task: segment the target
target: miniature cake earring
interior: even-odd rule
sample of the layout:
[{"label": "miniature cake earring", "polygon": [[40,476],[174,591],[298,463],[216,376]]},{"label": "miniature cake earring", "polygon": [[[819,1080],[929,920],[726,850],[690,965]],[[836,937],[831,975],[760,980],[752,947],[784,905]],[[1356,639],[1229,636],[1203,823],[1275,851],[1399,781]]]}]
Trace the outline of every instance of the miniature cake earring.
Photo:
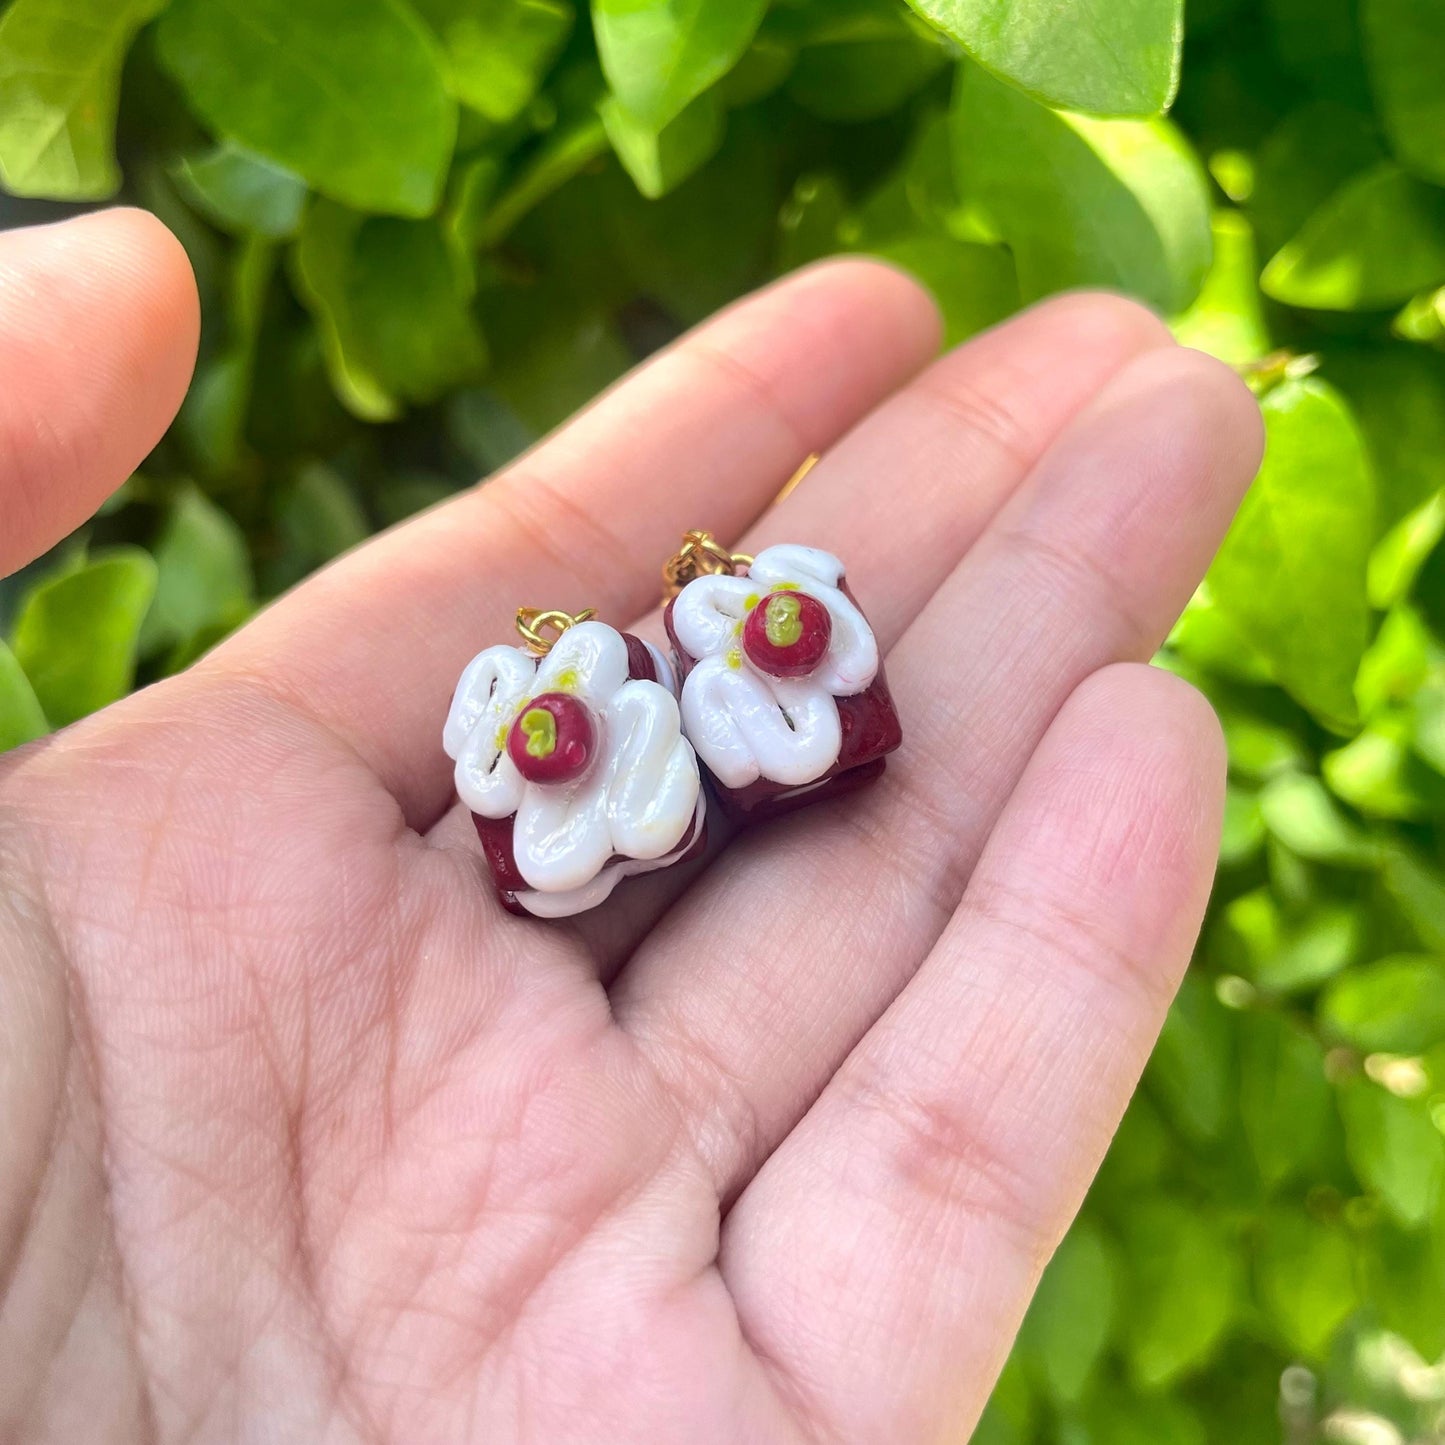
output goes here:
[{"label": "miniature cake earring", "polygon": [[702,849],[706,812],[696,757],[682,730],[672,670],[659,649],[594,619],[590,609],[578,614],[523,608],[516,615],[523,646],[496,645],[478,654],[461,675],[444,728],[443,747],[454,761],[457,793],[471,812],[501,900],[513,912],[552,918],[569,916],[598,905],[626,877],[665,867]]},{"label": "miniature cake earring", "polygon": [[668,602],[664,617],[682,675],[680,709],[687,734],[713,781],[719,804],[732,816],[759,820],[863,785],[883,773],[887,755],[901,744],[901,726],[885,679],[874,634],[845,583],[843,562],[829,553],[799,545],[777,544],[752,557],[729,553],[707,532],[690,532],[662,572]]}]

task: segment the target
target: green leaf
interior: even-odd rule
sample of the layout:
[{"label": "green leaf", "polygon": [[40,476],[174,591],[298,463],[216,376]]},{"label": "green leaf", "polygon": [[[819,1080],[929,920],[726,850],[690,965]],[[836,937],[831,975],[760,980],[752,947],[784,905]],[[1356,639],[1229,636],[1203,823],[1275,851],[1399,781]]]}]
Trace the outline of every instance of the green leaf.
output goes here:
[{"label": "green leaf", "polygon": [[1316,1168],[1329,1121],[1334,1113],[1334,1096],[1326,1077],[1324,1052],[1313,1037],[1289,1017],[1274,1013],[1251,1013],[1239,1021],[1239,1104],[1245,1137],[1261,1178],[1271,1191],[1292,1177],[1308,1176]]},{"label": "green leaf", "polygon": [[1320,1025],[1337,1039],[1366,1053],[1385,1052],[1412,1055],[1429,1049],[1445,1037],[1445,962],[1425,956],[1397,955],[1354,968],[1333,981],[1319,1003]]},{"label": "green leaf", "polygon": [[1079,1401],[1113,1335],[1120,1301],[1118,1250],[1096,1225],[1081,1218],[1066,1235],[1042,1277],[1020,1334],[1020,1341],[1052,1398],[1061,1405]]},{"label": "green leaf", "polygon": [[1372,552],[1369,570],[1369,594],[1372,605],[1380,609],[1393,607],[1409,594],[1425,561],[1445,535],[1445,492],[1440,492],[1408,514],[1383,536]]},{"label": "green leaf", "polygon": [[1225,210],[1216,213],[1212,222],[1213,262],[1195,303],[1172,323],[1179,343],[1202,350],[1234,365],[1242,365],[1264,356],[1270,349],[1270,339],[1263,316],[1263,308],[1257,280],[1258,269],[1252,230],[1241,213]]},{"label": "green leaf", "polygon": [[682,113],[685,107],[726,74],[746,51],[767,9],[767,0],[592,0],[592,17],[598,50],[607,80],[618,100],[638,122],[658,130]]},{"label": "green leaf", "polygon": [[1309,217],[1349,180],[1385,160],[1373,114],[1323,98],[1291,112],[1268,134],[1255,156],[1255,183],[1247,208],[1264,254],[1272,254],[1303,226]]},{"label": "green leaf", "polygon": [[1418,1228],[1431,1218],[1440,1201],[1441,1184],[1445,1181],[1445,1140],[1434,1124],[1425,1100],[1398,1097],[1364,1078],[1348,1078],[1338,1091],[1349,1161],[1361,1183],[1376,1193],[1392,1216],[1407,1227]]},{"label": "green leaf", "polygon": [[1414,580],[1412,595],[1422,616],[1437,637],[1445,641],[1445,540],[1437,543],[1421,564]]},{"label": "green leaf", "polygon": [[1291,1352],[1310,1360],[1322,1360],[1341,1326],[1359,1305],[1359,1293],[1356,1277],[1355,1250],[1347,1234],[1298,1210],[1275,1210],[1265,1217],[1255,1253],[1255,1276],[1260,1302]]},{"label": "green leaf", "polygon": [[1184,0],[1008,0],[909,0],[916,10],[959,42],[978,64],[1045,104],[1104,116],[1143,116],[1161,113],[1171,105],[1178,85]]},{"label": "green leaf", "polygon": [[1320,310],[1375,310],[1405,302],[1416,292],[1445,280],[1445,193],[1423,183],[1388,162],[1350,181],[1309,218],[1300,232],[1276,253],[1264,270],[1260,283],[1266,293],[1284,304]]},{"label": "green leaf", "polygon": [[76,569],[38,584],[27,596],[14,627],[11,643],[16,659],[27,674],[43,710],[56,727],[66,725],[123,697],[132,687],[140,630],[156,588],[156,567],[150,556],[139,548],[125,547],[101,554]]},{"label": "green leaf", "polygon": [[1322,772],[1333,793],[1368,816],[1400,820],[1421,819],[1445,813],[1445,779],[1414,755],[1410,746],[1410,718],[1402,713],[1375,721],[1344,747],[1327,755],[1322,762]]},{"label": "green leaf", "polygon": [[615,152],[643,196],[656,200],[679,185],[715,154],[722,142],[726,123],[722,107],[711,93],[697,98],[659,132],[635,120],[613,96],[605,99],[599,110]]},{"label": "green leaf", "polygon": [[1349,403],[1367,442],[1377,487],[1377,529],[1382,532],[1432,497],[1445,482],[1445,356],[1408,343],[1331,350],[1324,355],[1324,372]]},{"label": "green leaf", "polygon": [[1445,874],[1431,867],[1416,854],[1403,848],[1395,848],[1386,853],[1381,876],[1387,890],[1423,945],[1445,956]]},{"label": "green leaf", "polygon": [[284,545],[280,555],[266,577],[267,591],[279,592],[299,581],[308,572],[362,543],[373,529],[350,484],[333,469],[318,463],[308,463],[279,494],[276,509],[277,530]]},{"label": "green leaf", "polygon": [[1271,671],[1267,658],[1253,646],[1228,614],[1219,605],[1207,583],[1199,587],[1167,639],[1167,649],[1185,662],[1216,676],[1248,683],[1267,683],[1271,681]]},{"label": "green leaf", "polygon": [[1367,833],[1346,817],[1318,779],[1304,774],[1285,774],[1269,782],[1261,793],[1261,807],[1268,829],[1297,855],[1310,861],[1343,868],[1370,868],[1378,861],[1379,849]]},{"label": "green leaf", "polygon": [[173,0],[158,26],[159,53],[199,117],[221,137],[293,171],[326,196],[364,210],[418,217],[429,215],[438,205],[456,134],[456,104],[448,90],[446,61],[436,41],[412,9],[399,0]]},{"label": "green leaf", "polygon": [[49,723],[27,676],[8,645],[0,639],[0,753],[40,737],[49,732]]},{"label": "green leaf", "polygon": [[167,0],[14,0],[0,17],[0,183],[13,194],[71,200],[106,199],[115,193],[122,179],[113,152],[121,68],[134,33],[162,9]]},{"label": "green leaf", "polygon": [[158,574],[155,596],[143,626],[139,645],[142,656],[176,645],[205,630],[245,614],[254,599],[251,566],[245,537],[234,521],[194,487],[186,487],[175,500],[153,551]]},{"label": "green leaf", "polygon": [[1175,1397],[1108,1393],[1091,1400],[1086,1410],[1087,1432],[1079,1436],[1059,1434],[1059,1445],[1209,1445],[1210,1435],[1199,1415],[1184,1401]]},{"label": "green leaf", "polygon": [[893,0],[834,0],[803,37],[803,46],[788,82],[788,94],[799,106],[828,121],[856,122],[894,113],[956,54],[955,50]]},{"label": "green leaf", "polygon": [[[1436,1360],[1445,1349],[1445,1230],[1437,1217],[1434,1229],[1423,1235],[1387,1226],[1374,1231],[1371,1252],[1364,1257],[1368,1269],[1366,1295],[1381,1324],[1403,1338],[1426,1358]],[[1398,1368],[1391,1372],[1398,1382]]]},{"label": "green leaf", "polygon": [[1026,299],[1075,286],[1109,286],[1134,293],[1166,313],[1182,312],[1197,295],[1211,260],[1211,239],[1207,184],[1203,169],[1176,130],[1164,121],[1098,120],[1045,108],[973,66],[961,71],[952,113],[952,143],[959,193],[981,206],[1013,250]]},{"label": "green leaf", "polygon": [[1262,403],[1269,438],[1261,471],[1241,508],[1210,572],[1211,594],[1248,640],[1268,658],[1281,685],[1328,726],[1347,730],[1357,715],[1352,685],[1368,640],[1370,618],[1366,578],[1373,533],[1373,486],[1363,442],[1347,407],[1331,389],[1312,379],[1279,385]]},{"label": "green leaf", "polygon": [[559,127],[520,170],[489,210],[475,238],[477,247],[491,247],[501,241],[522,218],[607,150],[608,138],[600,115],[588,114]]},{"label": "green leaf", "polygon": [[253,234],[272,239],[288,239],[299,230],[308,189],[299,176],[257,155],[226,143],[201,156],[181,158],[172,168],[172,176],[191,203],[217,226],[235,235]]},{"label": "green leaf", "polygon": [[517,117],[537,93],[538,86],[571,32],[576,15],[568,0],[411,0],[414,7],[431,26],[447,54],[452,91],[462,103],[494,123],[503,124]]},{"label": "green leaf", "polygon": [[1155,1390],[1201,1368],[1215,1352],[1233,1320],[1240,1296],[1240,1267],[1236,1253],[1210,1215],[1172,1198],[1141,1200],[1128,1219],[1124,1244],[1132,1266],[1133,1288],[1127,1294],[1124,1353],[1135,1383],[1143,1389]]},{"label": "green leaf", "polygon": [[1220,864],[1225,867],[1238,867],[1256,857],[1262,848],[1265,836],[1265,829],[1256,794],[1230,783],[1227,787],[1220,847]]},{"label": "green leaf", "polygon": [[1435,0],[1362,0],[1360,18],[1372,86],[1393,150],[1402,163],[1428,180],[1445,184],[1445,88],[1441,82],[1441,60],[1445,53],[1445,9]]},{"label": "green leaf", "polygon": [[1285,914],[1271,889],[1260,888],[1233,899],[1225,909],[1216,938],[1221,966],[1244,975],[1264,994],[1288,994],[1312,989],[1350,964],[1359,952],[1359,915],[1347,905],[1328,902],[1317,903],[1299,915]]},{"label": "green leaf", "polygon": [[1165,1022],[1147,1070],[1147,1081],[1165,1112],[1188,1138],[1202,1143],[1220,1137],[1229,1116],[1234,1085],[1229,1017],[1201,976],[1192,973],[1186,977]]},{"label": "green leaf", "polygon": [[437,221],[412,222],[388,217],[367,217],[323,200],[310,209],[292,260],[297,289],[321,328],[330,374],[338,396],[359,418],[372,421],[395,419],[406,402],[429,403],[450,388],[478,376],[486,363],[485,345],[470,312],[472,287]]}]

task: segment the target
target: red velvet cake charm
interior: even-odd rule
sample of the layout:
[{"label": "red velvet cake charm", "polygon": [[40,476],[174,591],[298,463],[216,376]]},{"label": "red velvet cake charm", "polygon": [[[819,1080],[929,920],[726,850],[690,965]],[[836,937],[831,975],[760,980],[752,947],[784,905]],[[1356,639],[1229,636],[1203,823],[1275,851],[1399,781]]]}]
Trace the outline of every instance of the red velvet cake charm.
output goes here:
[{"label": "red velvet cake charm", "polygon": [[884,772],[886,754],[899,746],[902,730],[884,677],[875,636],[846,585],[842,561],[826,552],[790,544],[773,545],[754,558],[731,557],[706,533],[691,533],[663,576],[679,586],[664,615],[681,674],[680,706],[684,727],[725,811],[755,820],[858,787]]},{"label": "red velvet cake charm", "polygon": [[522,609],[517,618],[525,646],[495,645],[472,659],[458,684],[444,730],[443,747],[454,761],[457,792],[470,809],[501,900],[511,911],[545,917],[569,916],[597,905],[626,877],[667,866],[702,849],[705,809],[696,757],[682,730],[672,669],[657,648],[589,617]]}]

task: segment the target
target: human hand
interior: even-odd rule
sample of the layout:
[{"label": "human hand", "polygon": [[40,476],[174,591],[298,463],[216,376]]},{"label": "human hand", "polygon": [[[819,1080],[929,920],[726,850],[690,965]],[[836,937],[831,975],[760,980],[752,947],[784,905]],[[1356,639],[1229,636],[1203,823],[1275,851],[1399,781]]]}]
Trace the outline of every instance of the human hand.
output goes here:
[{"label": "human hand", "polygon": [[[983,1405],[1044,1262],[1076,1210],[1132,1090],[1192,946],[1211,880],[1222,790],[1222,746],[1209,707],[1181,681],[1144,665],[1193,589],[1258,462],[1262,430],[1250,395],[1222,365],[1174,346],[1158,320],[1118,298],[1074,296],[1046,303],[938,361],[934,309],[915,284],[882,265],[851,259],[808,270],[738,305],[650,363],[497,479],[382,537],[313,578],[189,671],[0,762],[0,1439],[637,1441],[964,1440]],[[649,609],[661,560],[692,525],[749,549],[787,538],[837,552],[883,643],[906,740],[873,790],[737,837],[703,866],[656,873],[566,926],[512,918],[498,907],[438,739],[452,683],[472,652],[507,637],[515,605],[592,606],[619,625]],[[0,239],[0,570],[16,567],[82,520],[144,455],[178,406],[195,347],[196,301],[183,254],[149,217],[121,211]],[[779,485],[809,450],[826,454],[804,486],[772,508]]]}]

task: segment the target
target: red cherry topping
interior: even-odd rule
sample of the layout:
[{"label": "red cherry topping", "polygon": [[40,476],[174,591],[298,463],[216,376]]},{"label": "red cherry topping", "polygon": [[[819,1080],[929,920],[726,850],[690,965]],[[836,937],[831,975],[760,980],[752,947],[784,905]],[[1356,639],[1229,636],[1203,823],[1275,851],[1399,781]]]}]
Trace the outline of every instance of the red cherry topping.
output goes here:
[{"label": "red cherry topping", "polygon": [[765,596],[749,613],[744,625],[742,638],[744,651],[751,662],[763,672],[780,677],[800,677],[814,670],[827,652],[831,636],[831,617],[825,606],[816,598],[796,590],[779,590]]},{"label": "red cherry topping", "polygon": [[527,703],[509,729],[506,750],[522,776],[529,782],[543,784],[568,782],[580,776],[586,769],[596,750],[596,727],[588,708],[577,698],[566,693],[553,692],[540,695]]}]

